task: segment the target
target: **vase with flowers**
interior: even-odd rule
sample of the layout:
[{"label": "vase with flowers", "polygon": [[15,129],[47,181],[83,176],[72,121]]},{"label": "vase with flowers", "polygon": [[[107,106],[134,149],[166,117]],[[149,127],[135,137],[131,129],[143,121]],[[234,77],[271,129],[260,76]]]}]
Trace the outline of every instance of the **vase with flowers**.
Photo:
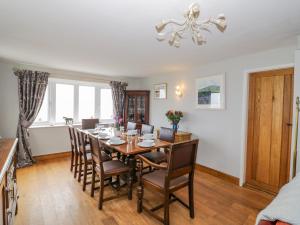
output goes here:
[{"label": "vase with flowers", "polygon": [[121,117],[116,116],[114,119],[115,121],[115,128],[119,131],[121,126],[123,125],[123,118]]},{"label": "vase with flowers", "polygon": [[175,132],[177,132],[178,128],[178,124],[180,121],[182,117],[183,119],[183,113],[181,111],[177,111],[169,110],[166,114],[166,116],[171,123],[172,123],[172,127]]}]

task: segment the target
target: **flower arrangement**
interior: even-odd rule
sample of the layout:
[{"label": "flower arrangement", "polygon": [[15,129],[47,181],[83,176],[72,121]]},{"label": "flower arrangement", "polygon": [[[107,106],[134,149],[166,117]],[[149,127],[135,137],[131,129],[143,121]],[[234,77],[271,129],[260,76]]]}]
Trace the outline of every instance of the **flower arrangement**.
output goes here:
[{"label": "flower arrangement", "polygon": [[168,119],[172,124],[173,126],[173,128],[176,132],[178,129],[178,124],[180,121],[182,117],[183,119],[183,113],[181,111],[177,111],[169,110],[169,112],[168,110],[166,114],[165,114]]},{"label": "flower arrangement", "polygon": [[115,124],[115,128],[118,130],[120,130],[120,126],[124,125],[123,124],[123,118],[121,117],[116,116],[115,118],[114,116]]}]

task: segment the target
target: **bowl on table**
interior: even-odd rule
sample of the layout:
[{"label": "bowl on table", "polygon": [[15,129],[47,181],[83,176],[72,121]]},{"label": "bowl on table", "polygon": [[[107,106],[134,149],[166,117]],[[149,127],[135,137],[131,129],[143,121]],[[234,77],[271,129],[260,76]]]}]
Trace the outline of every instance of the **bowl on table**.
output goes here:
[{"label": "bowl on table", "polygon": [[154,135],[150,133],[147,133],[143,135],[142,138],[142,139],[147,140],[153,140],[154,139]]},{"label": "bowl on table", "polygon": [[138,146],[143,147],[151,147],[155,146],[155,144],[154,140],[143,140],[143,141],[138,143]]},{"label": "bowl on table", "polygon": [[110,144],[114,145],[118,145],[123,144],[126,142],[119,137],[114,136],[109,139]]},{"label": "bowl on table", "polygon": [[110,136],[106,133],[104,133],[100,132],[98,135],[99,138],[102,139],[108,139],[109,137]]}]

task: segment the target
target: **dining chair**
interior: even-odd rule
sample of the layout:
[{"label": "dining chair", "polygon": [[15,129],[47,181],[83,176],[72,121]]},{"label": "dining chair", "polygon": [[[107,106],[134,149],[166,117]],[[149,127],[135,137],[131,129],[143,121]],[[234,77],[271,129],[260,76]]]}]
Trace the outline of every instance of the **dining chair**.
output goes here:
[{"label": "dining chair", "polygon": [[130,178],[130,168],[119,160],[115,160],[105,161],[104,160],[101,153],[104,149],[104,147],[95,136],[89,134],[89,141],[91,145],[92,163],[92,176],[91,195],[93,198],[95,187],[95,178],[97,174],[100,179],[100,192],[99,197],[98,208],[101,210],[103,206],[103,202],[117,198],[123,195],[119,195],[108,197],[104,199],[104,181],[115,176],[118,178],[121,175],[127,175],[128,192],[127,190],[128,199],[131,200],[132,192],[132,182]]},{"label": "dining chair", "polygon": [[154,130],[154,126],[152,125],[142,124],[141,130],[141,134],[152,134]]},{"label": "dining chair", "polygon": [[[167,154],[166,156],[167,149],[163,152],[159,149],[158,148],[157,151],[148,152],[141,155],[154,163],[159,164],[167,161]],[[175,139],[175,132],[173,129],[169,128],[162,127],[161,126],[159,135],[160,133],[159,139],[165,141],[172,143],[174,143]],[[151,165],[150,167],[150,172],[151,170]]]},{"label": "dining chair", "polygon": [[99,122],[99,119],[82,119],[82,129],[94,129]]},{"label": "dining chair", "polygon": [[[82,130],[78,128],[76,129],[77,133],[78,144],[79,154],[79,161],[78,182],[81,182],[81,177],[83,177],[83,191],[87,190],[86,189],[86,185],[91,184],[91,182],[87,182],[87,175],[92,174],[92,160],[90,146],[85,143],[87,134]],[[104,161],[108,161],[111,160],[110,156],[103,151],[101,151],[101,154]]]},{"label": "dining chair", "polygon": [[137,124],[133,122],[127,122],[127,128],[126,126],[127,130],[135,130],[137,128]]},{"label": "dining chair", "polygon": [[74,167],[74,178],[76,177],[77,173],[78,159],[77,148],[77,144],[75,132],[74,127],[71,125],[69,125],[68,128],[70,140],[71,148],[71,160],[70,171],[72,172]]},{"label": "dining chair", "polygon": [[[194,177],[195,163],[199,139],[175,144],[173,144],[168,155],[168,165],[156,164],[150,161],[141,155],[138,156],[142,161],[157,169],[152,172],[143,175],[141,168],[139,172],[139,185],[137,189],[137,195],[138,199],[137,204],[137,210],[139,214],[144,210],[165,225],[169,225],[169,204],[176,201],[180,202],[184,206],[189,209],[190,217],[194,219],[194,194],[193,189]],[[143,205],[144,192],[144,188],[149,188],[152,190],[156,190],[164,195],[164,203],[150,209]],[[188,186],[189,203],[187,204],[175,195],[174,192],[185,187]],[[164,207],[164,214],[163,218],[160,217],[154,212],[163,207]]]}]

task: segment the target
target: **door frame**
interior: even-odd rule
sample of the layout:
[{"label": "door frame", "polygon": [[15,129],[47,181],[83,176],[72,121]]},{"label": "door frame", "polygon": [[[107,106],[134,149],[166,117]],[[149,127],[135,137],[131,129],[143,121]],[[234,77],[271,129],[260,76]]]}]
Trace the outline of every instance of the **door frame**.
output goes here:
[{"label": "door frame", "polygon": [[[272,65],[274,66],[263,67],[251,69],[248,69],[244,70],[243,77],[243,84],[242,105],[242,119],[241,140],[241,152],[240,167],[239,186],[243,186],[245,183],[246,178],[246,174],[247,146],[248,124],[248,108],[249,98],[249,78],[251,73],[268,71],[271,70],[284,69],[288,68],[295,67],[294,63],[289,63],[291,64]],[[292,160],[292,155],[294,154],[289,154],[291,155],[290,160]],[[290,166],[290,175],[291,173],[291,164]],[[291,152],[292,150],[292,143],[291,145]]]}]

